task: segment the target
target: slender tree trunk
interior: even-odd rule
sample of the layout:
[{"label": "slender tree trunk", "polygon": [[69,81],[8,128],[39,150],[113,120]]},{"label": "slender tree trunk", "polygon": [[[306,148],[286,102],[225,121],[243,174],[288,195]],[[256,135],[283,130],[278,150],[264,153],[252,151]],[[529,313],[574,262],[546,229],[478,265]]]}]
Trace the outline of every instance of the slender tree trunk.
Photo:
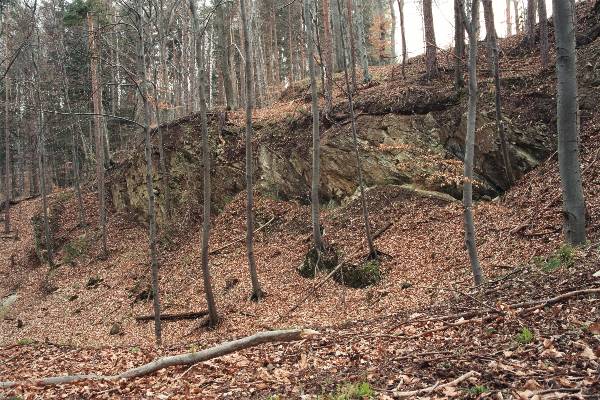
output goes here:
[{"label": "slender tree trunk", "polygon": [[246,134],[245,138],[246,156],[246,173],[247,207],[247,232],[246,241],[248,262],[252,286],[252,292],[251,299],[255,301],[260,301],[263,295],[258,278],[256,265],[254,255],[254,241],[253,234],[254,230],[253,191],[253,171],[252,148],[252,100],[253,86],[251,70],[252,48],[252,43],[250,39],[250,29],[246,13],[246,7],[245,0],[240,0],[240,16],[244,33],[243,38],[245,50],[245,60],[244,65],[246,78],[245,87],[247,101],[245,109],[246,119]]},{"label": "slender tree trunk", "polygon": [[203,217],[202,240],[202,260],[203,282],[209,314],[209,323],[211,327],[215,327],[218,322],[218,315],[212,287],[209,262],[209,250],[211,207],[210,155],[209,140],[209,135],[207,117],[207,107],[205,98],[206,78],[206,68],[203,53],[200,48],[202,37],[200,34],[200,26],[195,6],[195,0],[189,0],[189,6],[192,19],[192,28],[195,41],[196,50],[196,62],[199,75],[198,83],[200,88],[199,92],[200,112],[202,139],[203,184]]},{"label": "slender tree trunk", "polygon": [[357,35],[357,40],[359,57],[361,65],[363,72],[363,82],[367,83],[371,81],[372,78],[369,72],[368,56],[367,49],[365,30],[364,15],[364,0],[356,0],[358,6],[355,15],[356,19]]},{"label": "slender tree trunk", "polygon": [[393,0],[389,0],[389,4],[391,23],[391,30],[390,35],[391,33],[390,45],[391,53],[390,51],[391,61],[392,63],[396,63],[396,44],[395,40],[396,32],[396,17],[394,7],[394,2]]},{"label": "slender tree trunk", "polygon": [[508,37],[512,35],[512,30],[511,9],[511,0],[506,0],[505,16],[506,18],[506,36]]},{"label": "slender tree trunk", "polygon": [[325,115],[329,114],[332,108],[333,78],[333,65],[332,42],[332,36],[330,30],[330,4],[329,0],[323,0],[322,3],[323,16],[324,52],[325,80],[325,96],[326,100]]},{"label": "slender tree trunk", "polygon": [[402,56],[402,75],[404,79],[407,76],[405,71],[407,59],[408,58],[407,54],[406,37],[405,33],[404,12],[404,0],[397,0],[399,9],[400,28],[401,32]]},{"label": "slender tree trunk", "polygon": [[426,64],[426,75],[428,79],[434,78],[438,76],[437,57],[437,49],[434,26],[432,4],[432,0],[423,0],[423,11],[426,48],[425,58]]},{"label": "slender tree trunk", "polygon": [[563,202],[564,228],[567,241],[575,245],[584,244],[586,240],[585,204],[579,158],[578,110],[576,64],[575,25],[575,0],[553,0],[553,14],[555,30],[557,58],[556,65],[558,82],[557,91],[557,120],[559,165]]},{"label": "slender tree trunk", "polygon": [[482,0],[486,16],[485,21],[487,34],[487,41],[491,56],[490,66],[494,77],[495,93],[495,107],[496,125],[508,184],[510,187],[514,183],[515,179],[510,158],[509,147],[509,143],[506,134],[504,122],[501,112],[501,90],[499,64],[499,51],[494,23],[494,18],[492,0]]},{"label": "slender tree trunk", "polygon": [[[366,200],[362,164],[358,142],[357,135],[356,121],[355,116],[353,100],[353,92],[350,83],[348,68],[345,58],[344,57],[343,66],[351,121],[351,125],[356,164],[358,175],[361,204],[362,213],[365,226],[365,232],[369,250],[369,259],[378,259],[378,254],[374,245],[373,234],[372,236],[369,214]],[[341,38],[342,46],[345,46],[344,35],[345,33],[342,25],[342,33]],[[338,0],[338,7],[340,6],[340,2]]]},{"label": "slender tree trunk", "polygon": [[535,46],[535,34],[536,12],[536,0],[527,0],[527,14],[526,31],[527,43],[532,51]]},{"label": "slender tree trunk", "polygon": [[356,50],[354,30],[354,23],[353,12],[354,14],[353,0],[347,0],[347,20],[349,36],[350,48],[350,63],[351,67],[352,87],[352,91],[356,90],[357,85],[356,62]]},{"label": "slender tree trunk", "polygon": [[542,67],[545,68],[549,65],[549,50],[548,27],[548,20],[545,0],[537,0],[538,4],[539,24],[540,50]]},{"label": "slender tree trunk", "polygon": [[[5,209],[4,232],[9,233],[11,228],[10,219],[10,205],[12,197],[11,166],[10,134],[10,112],[9,103],[10,99],[9,97],[10,81],[7,68],[4,83],[4,92],[5,96],[4,101],[4,128],[5,150],[5,186],[4,190],[5,194]],[[5,54],[9,55],[9,38],[8,33],[5,33]]]},{"label": "slender tree trunk", "polygon": [[519,0],[513,0],[514,10],[515,30],[517,34],[520,34],[522,30],[521,27],[521,19],[519,11]]},{"label": "slender tree trunk", "polygon": [[455,74],[455,89],[458,91],[464,87],[465,83],[463,73],[463,60],[465,53],[465,21],[463,21],[463,13],[461,12],[462,2],[461,0],[454,0],[454,14],[455,44],[454,50]]},{"label": "slender tree trunk", "polygon": [[95,114],[93,118],[94,124],[96,151],[96,165],[97,185],[99,200],[99,226],[101,234],[101,249],[100,258],[104,259],[108,257],[107,242],[106,223],[105,189],[104,176],[105,172],[104,161],[104,143],[101,116],[102,112],[101,101],[101,88],[99,83],[98,70],[99,58],[98,39],[94,20],[92,15],[88,13],[87,17],[89,40],[90,58],[91,83],[92,97],[94,113]]},{"label": "slender tree trunk", "polygon": [[138,49],[137,61],[138,67],[138,79],[142,81],[138,84],[138,88],[143,104],[143,108],[145,124],[145,147],[146,169],[146,185],[148,200],[149,236],[150,257],[151,263],[154,317],[155,327],[154,325],[156,343],[159,347],[162,341],[161,326],[161,311],[159,285],[159,272],[156,237],[156,224],[155,203],[153,179],[152,145],[151,142],[151,130],[150,126],[152,121],[151,109],[148,98],[148,90],[147,69],[145,52],[144,19],[144,13],[142,5],[142,0],[137,0],[137,13],[139,41],[137,45]]},{"label": "slender tree trunk", "polygon": [[472,188],[474,176],[473,170],[474,158],[474,151],[476,128],[477,102],[478,95],[477,74],[477,47],[479,32],[479,1],[473,1],[471,9],[471,16],[468,29],[469,39],[469,93],[467,125],[467,132],[465,142],[464,172],[463,195],[464,218],[465,234],[465,243],[467,248],[474,277],[475,285],[479,285],[483,282],[484,278],[478,257],[476,243],[476,236],[473,215]]},{"label": "slender tree trunk", "polygon": [[220,62],[219,68],[222,76],[225,95],[226,107],[231,110],[237,107],[233,94],[233,86],[230,74],[229,55],[229,42],[230,44],[229,29],[225,23],[227,14],[229,13],[229,9],[225,4],[227,3],[218,3],[216,9],[215,17],[217,33],[217,49]]},{"label": "slender tree trunk", "polygon": [[[316,250],[320,252],[324,249],[320,226],[320,198],[319,194],[320,178],[320,133],[318,100],[316,76],[314,61],[314,57],[309,57],[308,61],[312,101],[311,106],[311,110],[313,118],[312,123],[312,143],[313,147],[312,154],[312,174],[311,197],[311,213],[313,229],[314,246]],[[314,31],[313,20],[311,16],[314,4],[312,0],[303,0],[306,28],[306,35],[307,51],[311,56],[314,52]]]}]

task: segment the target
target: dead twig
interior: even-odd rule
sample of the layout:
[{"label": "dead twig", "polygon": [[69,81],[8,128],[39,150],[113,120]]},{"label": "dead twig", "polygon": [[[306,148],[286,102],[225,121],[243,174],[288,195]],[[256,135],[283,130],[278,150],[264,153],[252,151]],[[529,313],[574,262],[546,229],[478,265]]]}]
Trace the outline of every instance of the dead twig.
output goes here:
[{"label": "dead twig", "polygon": [[478,372],[474,371],[470,371],[462,375],[454,380],[444,384],[439,384],[439,382],[432,386],[422,389],[415,390],[411,391],[393,391],[393,397],[401,399],[405,398],[409,398],[425,394],[431,393],[438,389],[441,389],[447,387],[455,386],[464,381],[471,378],[481,376]]}]

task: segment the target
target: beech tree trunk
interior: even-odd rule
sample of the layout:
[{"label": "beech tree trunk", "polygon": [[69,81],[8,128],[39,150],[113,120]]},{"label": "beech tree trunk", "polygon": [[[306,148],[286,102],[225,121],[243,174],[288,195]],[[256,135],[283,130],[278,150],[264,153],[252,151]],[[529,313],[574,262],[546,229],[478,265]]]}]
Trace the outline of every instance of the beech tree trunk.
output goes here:
[{"label": "beech tree trunk", "polygon": [[434,78],[438,75],[437,58],[437,49],[434,26],[432,4],[432,0],[423,0],[422,7],[423,5],[423,11],[426,48],[425,56],[426,68],[426,75],[428,79]]},{"label": "beech tree trunk", "polygon": [[540,51],[542,67],[545,68],[549,65],[549,50],[548,27],[548,22],[546,6],[546,0],[537,0],[538,4],[539,24]]},{"label": "beech tree trunk", "polygon": [[391,36],[390,41],[390,53],[391,59],[389,60],[393,63],[396,63],[396,47],[395,43],[396,27],[396,17],[394,7],[394,2],[393,0],[389,0],[389,4],[391,23],[390,31]]},{"label": "beech tree trunk", "polygon": [[142,5],[142,0],[137,0],[137,10],[138,52],[137,56],[138,74],[137,80],[142,80],[137,85],[143,104],[143,108],[145,124],[144,132],[145,143],[146,173],[146,185],[148,200],[149,240],[150,255],[152,278],[153,302],[154,315],[155,327],[154,325],[156,343],[159,347],[162,341],[160,316],[161,312],[159,287],[157,246],[156,239],[156,224],[155,201],[153,178],[153,169],[151,135],[151,126],[152,121],[151,108],[149,103],[147,85],[148,85],[144,38],[144,11]]},{"label": "beech tree trunk", "polygon": [[246,13],[246,7],[245,0],[240,0],[240,16],[244,33],[243,38],[245,50],[245,59],[244,66],[246,79],[245,84],[245,94],[246,100],[245,115],[246,123],[245,132],[246,174],[247,208],[247,233],[246,237],[247,255],[252,287],[251,299],[255,301],[261,301],[263,294],[258,278],[257,269],[254,254],[254,238],[253,234],[254,230],[253,170],[252,147],[252,136],[253,132],[252,121],[252,111],[253,85],[251,69],[252,51],[252,44],[250,34],[250,29]]},{"label": "beech tree trunk", "polygon": [[506,0],[505,16],[506,18],[506,36],[508,37],[512,35],[512,29],[511,8],[511,0]]},{"label": "beech tree trunk", "polygon": [[488,47],[491,55],[490,62],[490,66],[494,77],[495,93],[495,109],[496,125],[508,184],[510,187],[514,183],[515,179],[510,158],[509,147],[509,143],[506,134],[504,122],[501,112],[501,90],[499,64],[499,51],[494,21],[494,15],[493,11],[492,0],[482,0],[484,8]]},{"label": "beech tree trunk", "polygon": [[405,33],[404,10],[404,0],[397,0],[399,11],[400,26],[401,34],[402,56],[402,75],[404,79],[406,75],[405,69],[408,57],[407,54],[406,37]]},{"label": "beech tree trunk", "polygon": [[306,30],[307,53],[310,55],[308,59],[311,93],[312,100],[311,104],[312,120],[312,172],[311,195],[311,214],[313,229],[314,246],[317,251],[322,251],[324,246],[321,234],[320,217],[320,198],[319,194],[320,178],[320,126],[316,75],[314,59],[312,56],[315,46],[314,31],[313,20],[311,16],[314,5],[313,0],[303,0]]},{"label": "beech tree trunk", "polygon": [[196,64],[198,71],[200,113],[202,141],[203,183],[203,216],[202,239],[202,260],[203,282],[209,315],[209,326],[214,327],[218,322],[218,314],[213,292],[211,278],[209,262],[209,254],[211,193],[210,168],[210,160],[209,137],[207,117],[207,108],[205,96],[206,80],[206,70],[204,54],[201,50],[201,41],[203,36],[200,35],[200,26],[195,5],[195,0],[189,0],[189,6],[192,19],[192,30],[196,51]]},{"label": "beech tree trunk", "polygon": [[229,33],[229,28],[226,24],[226,14],[228,14],[229,10],[227,3],[220,2],[216,4],[215,17],[217,35],[217,39],[216,43],[217,47],[217,52],[219,60],[219,70],[222,76],[226,107],[231,110],[236,108],[236,103],[233,94],[233,86],[230,74],[229,49],[230,36]]},{"label": "beech tree trunk", "polygon": [[462,4],[461,0],[454,0],[454,14],[455,44],[454,50],[455,74],[455,88],[457,91],[463,88],[465,84],[463,73],[463,60],[465,53],[465,21],[463,21],[463,14],[461,11]]},{"label": "beech tree trunk", "polygon": [[514,10],[514,12],[515,30],[517,34],[520,34],[522,30],[521,27],[521,17],[519,11],[519,0],[513,0]]},{"label": "beech tree trunk", "polygon": [[[10,205],[12,197],[11,163],[10,136],[10,118],[9,97],[10,79],[8,75],[8,68],[7,66],[4,82],[4,128],[5,150],[5,171],[4,169],[5,176],[4,185],[5,199],[5,208],[4,231],[7,235],[10,231]],[[5,54],[9,55],[9,37],[8,33],[5,33]]]},{"label": "beech tree trunk", "polygon": [[99,58],[98,39],[94,20],[92,15],[89,12],[87,16],[90,56],[91,86],[94,117],[93,117],[95,137],[95,145],[97,186],[99,201],[99,226],[101,234],[101,243],[100,258],[104,259],[108,258],[106,224],[105,187],[105,172],[103,127],[101,119],[102,110],[101,101],[101,90],[98,73]]},{"label": "beech tree trunk", "polygon": [[[476,128],[477,102],[478,96],[477,71],[477,47],[479,32],[479,1],[473,1],[471,9],[471,16],[470,21],[467,25],[469,38],[469,96],[468,105],[467,128],[465,143],[464,170],[463,195],[464,220],[465,234],[465,244],[468,251],[470,262],[475,284],[477,286],[483,282],[484,278],[478,257],[476,243],[476,235],[472,209],[473,205],[472,197],[473,191],[474,165],[474,151]],[[464,9],[461,4],[461,13],[464,13]],[[467,21],[466,15],[463,14],[463,19]]]},{"label": "beech tree trunk", "polygon": [[[343,65],[347,96],[348,100],[354,149],[356,161],[356,166],[358,174],[359,188],[360,192],[361,206],[365,228],[365,233],[369,250],[369,259],[377,259],[378,255],[374,245],[374,240],[372,235],[368,208],[366,202],[362,164],[358,142],[357,135],[356,121],[353,100],[353,93],[350,82],[347,64],[344,57]],[[341,38],[342,46],[345,46],[344,36],[345,32],[342,24],[342,34]]]},{"label": "beech tree trunk", "polygon": [[364,16],[364,0],[355,0],[357,3],[357,7],[355,15],[357,34],[358,53],[363,73],[363,82],[367,83],[371,81],[371,76],[369,72],[368,54],[367,49],[365,29]]},{"label": "beech tree trunk", "polygon": [[333,81],[333,65],[332,42],[332,37],[330,29],[330,4],[329,0],[323,0],[322,3],[323,27],[324,55],[325,77],[325,83],[324,92],[326,101],[325,114],[327,115],[331,111],[332,105]]},{"label": "beech tree trunk", "polygon": [[578,245],[586,242],[585,202],[584,198],[579,157],[579,138],[576,64],[575,23],[575,0],[553,0],[553,10],[556,41],[557,60],[556,65],[558,82],[557,89],[557,120],[559,165],[563,203],[564,227],[567,241],[572,244]]},{"label": "beech tree trunk", "polygon": [[357,85],[356,64],[356,50],[354,30],[354,23],[353,12],[354,14],[353,0],[347,0],[347,21],[349,34],[350,50],[351,78],[352,76],[352,91],[356,90]]},{"label": "beech tree trunk", "polygon": [[526,33],[526,37],[527,43],[530,49],[533,50],[535,46],[535,34],[536,12],[536,0],[527,0],[527,10]]}]

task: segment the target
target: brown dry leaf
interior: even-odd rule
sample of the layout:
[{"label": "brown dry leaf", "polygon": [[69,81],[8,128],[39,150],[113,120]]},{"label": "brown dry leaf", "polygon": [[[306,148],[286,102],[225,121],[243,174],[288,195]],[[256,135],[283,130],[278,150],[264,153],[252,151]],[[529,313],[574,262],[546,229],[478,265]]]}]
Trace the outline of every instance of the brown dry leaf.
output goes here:
[{"label": "brown dry leaf", "polygon": [[590,333],[591,333],[595,335],[600,335],[600,322],[595,322],[591,324],[588,329]]},{"label": "brown dry leaf", "polygon": [[598,358],[594,352],[589,346],[585,345],[583,347],[583,351],[581,351],[580,356],[581,356],[589,360],[597,360]]},{"label": "brown dry leaf", "polygon": [[541,389],[542,386],[532,379],[528,379],[523,387],[524,388],[528,390],[537,390]]}]

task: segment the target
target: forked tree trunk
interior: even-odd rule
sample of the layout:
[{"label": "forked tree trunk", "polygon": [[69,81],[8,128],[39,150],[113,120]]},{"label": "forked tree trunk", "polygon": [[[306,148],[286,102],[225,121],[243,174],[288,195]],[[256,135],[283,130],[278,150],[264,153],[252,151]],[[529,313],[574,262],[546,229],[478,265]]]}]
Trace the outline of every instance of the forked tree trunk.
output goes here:
[{"label": "forked tree trunk", "polygon": [[207,119],[207,108],[205,96],[206,80],[206,70],[203,52],[201,50],[201,43],[200,26],[195,5],[195,0],[189,0],[189,6],[192,19],[192,30],[196,51],[196,61],[199,77],[199,96],[202,142],[203,182],[203,217],[202,240],[202,265],[204,289],[209,313],[209,323],[212,328],[218,323],[218,314],[213,292],[210,272],[209,259],[210,219],[211,215],[210,211],[211,205],[210,157],[208,124]]},{"label": "forked tree trunk", "polygon": [[[361,157],[358,143],[356,123],[353,100],[353,93],[350,82],[347,64],[344,57],[343,64],[344,74],[350,114],[352,134],[356,161],[356,166],[358,174],[362,213],[365,226],[365,232],[369,250],[369,259],[377,259],[378,254],[374,245],[373,234],[372,236],[368,208],[366,202],[364,183]],[[345,34],[343,24],[342,26],[341,42],[343,47],[345,45],[344,36]],[[340,2],[338,1],[338,7],[340,7]]]},{"label": "forked tree trunk", "polygon": [[432,0],[423,0],[422,7],[423,5],[423,10],[426,52],[425,56],[426,68],[426,75],[428,79],[434,78],[438,75],[437,58],[437,49],[434,26],[432,4]]},{"label": "forked tree trunk", "polygon": [[94,117],[93,117],[95,137],[95,145],[97,186],[99,201],[99,226],[101,234],[101,243],[100,258],[104,259],[108,257],[107,243],[106,222],[105,189],[104,144],[103,131],[101,117],[102,110],[101,103],[101,88],[99,82],[98,70],[99,58],[98,39],[94,20],[92,15],[89,12],[87,16],[90,56],[91,85]]},{"label": "forked tree trunk", "polygon": [[404,79],[406,76],[406,63],[408,58],[407,53],[404,16],[404,0],[397,0],[398,5],[399,9],[400,29],[401,33],[402,57],[402,75]]},{"label": "forked tree trunk", "polygon": [[253,126],[252,128],[252,113],[253,83],[251,69],[252,65],[252,43],[250,39],[250,29],[247,17],[245,0],[240,0],[240,16],[244,33],[243,38],[245,50],[245,55],[244,66],[246,79],[245,84],[245,95],[246,99],[245,114],[246,123],[245,134],[246,172],[247,210],[247,232],[246,241],[248,262],[252,286],[252,290],[251,299],[255,301],[261,301],[263,294],[258,278],[257,269],[254,254],[254,219],[253,178],[252,141]]},{"label": "forked tree trunk", "polygon": [[[314,58],[311,55],[308,60],[311,91],[312,103],[311,101],[312,123],[312,171],[311,194],[311,216],[313,228],[313,236],[315,249],[321,252],[324,248],[320,226],[320,198],[319,194],[320,178],[320,127],[318,101],[317,86]],[[314,4],[312,0],[303,0],[304,8],[307,49],[308,54],[313,55],[315,46],[313,20],[311,16]]]},{"label": "forked tree trunk", "polygon": [[[480,265],[477,252],[475,227],[472,208],[473,204],[472,198],[473,192],[474,147],[475,143],[478,91],[477,78],[477,47],[479,31],[479,1],[473,1],[471,9],[471,16],[470,21],[467,25],[469,38],[469,92],[467,126],[467,130],[465,142],[463,197],[465,240],[475,284],[477,286],[483,282],[484,278]],[[468,21],[466,15],[463,14],[463,20]],[[465,12],[461,3],[461,13]]]},{"label": "forked tree trunk", "polygon": [[162,340],[161,323],[160,316],[161,312],[158,269],[159,269],[158,262],[156,236],[156,222],[155,203],[153,179],[153,169],[151,135],[151,128],[150,126],[152,121],[151,108],[149,103],[147,86],[148,84],[146,69],[147,70],[145,51],[144,36],[144,13],[142,5],[142,0],[137,0],[138,41],[137,46],[138,50],[137,59],[138,81],[141,80],[137,85],[143,104],[143,108],[145,124],[144,132],[145,143],[146,173],[146,187],[148,199],[149,239],[150,256],[152,277],[153,303],[154,319],[155,323],[154,327],[156,343],[160,347]]},{"label": "forked tree trunk", "polygon": [[574,0],[553,0],[553,10],[556,41],[557,60],[556,65],[558,82],[557,91],[557,120],[559,165],[563,202],[564,228],[567,241],[572,244],[578,245],[586,242],[585,202],[583,193],[581,171],[579,157],[578,110],[576,66],[575,22],[575,7]]},{"label": "forked tree trunk", "polygon": [[486,18],[485,19],[487,35],[487,42],[491,57],[490,64],[494,79],[495,91],[495,109],[496,125],[508,184],[510,187],[514,183],[515,179],[510,158],[509,147],[509,143],[507,137],[503,118],[501,112],[501,90],[499,64],[499,51],[494,21],[494,15],[493,11],[492,0],[482,0],[484,6]]},{"label": "forked tree trunk", "polygon": [[549,47],[548,30],[548,26],[546,4],[546,0],[538,0],[539,27],[540,51],[542,67],[545,68],[548,66],[549,60]]}]

